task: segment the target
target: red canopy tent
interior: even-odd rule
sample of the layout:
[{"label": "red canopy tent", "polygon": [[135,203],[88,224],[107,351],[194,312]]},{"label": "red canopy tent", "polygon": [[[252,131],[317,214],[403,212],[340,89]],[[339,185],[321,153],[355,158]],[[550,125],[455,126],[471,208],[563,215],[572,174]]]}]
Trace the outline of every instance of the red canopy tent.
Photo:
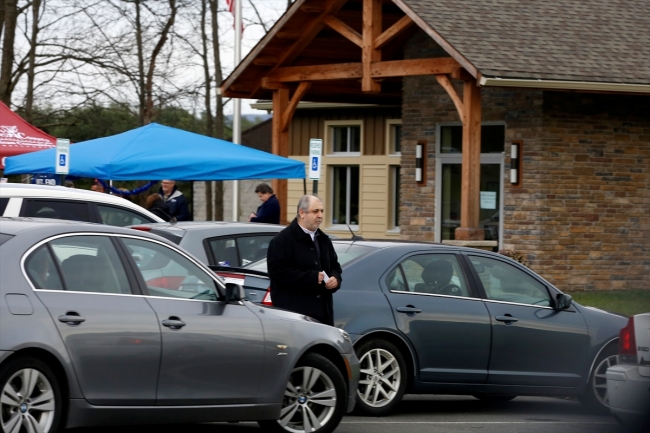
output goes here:
[{"label": "red canopy tent", "polygon": [[27,153],[45,149],[56,146],[56,138],[47,134],[30,124],[13,112],[4,103],[0,102],[0,169],[5,169],[5,157]]}]

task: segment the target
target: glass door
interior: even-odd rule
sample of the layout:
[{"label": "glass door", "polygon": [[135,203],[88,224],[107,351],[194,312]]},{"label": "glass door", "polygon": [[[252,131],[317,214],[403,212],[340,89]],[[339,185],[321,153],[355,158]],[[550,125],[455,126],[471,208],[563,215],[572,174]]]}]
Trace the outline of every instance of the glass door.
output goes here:
[{"label": "glass door", "polygon": [[[436,241],[455,240],[455,229],[460,226],[461,212],[462,126],[456,125],[440,125],[438,132],[438,149],[436,161]],[[479,227],[485,230],[485,240],[497,241],[500,249],[501,241],[501,219],[504,171],[504,162],[505,125],[483,125],[482,128]]]}]

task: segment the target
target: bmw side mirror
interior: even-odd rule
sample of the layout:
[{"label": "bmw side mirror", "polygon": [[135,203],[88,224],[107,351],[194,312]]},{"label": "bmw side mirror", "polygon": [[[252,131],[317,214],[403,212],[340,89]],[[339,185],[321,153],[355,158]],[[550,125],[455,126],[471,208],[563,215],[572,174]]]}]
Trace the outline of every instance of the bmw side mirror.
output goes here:
[{"label": "bmw side mirror", "polygon": [[555,308],[558,310],[562,310],[566,309],[570,307],[572,301],[572,297],[569,295],[561,293],[556,296]]},{"label": "bmw side mirror", "polygon": [[238,302],[244,300],[246,296],[245,292],[242,286],[237,284],[231,283],[226,283],[226,298],[228,302]]}]

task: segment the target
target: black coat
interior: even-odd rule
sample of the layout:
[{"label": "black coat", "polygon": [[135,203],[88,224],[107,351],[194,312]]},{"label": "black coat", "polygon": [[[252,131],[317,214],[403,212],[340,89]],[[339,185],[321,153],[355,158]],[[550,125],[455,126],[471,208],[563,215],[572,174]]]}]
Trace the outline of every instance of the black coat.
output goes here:
[{"label": "black coat", "polygon": [[278,200],[275,195],[271,195],[266,202],[262,203],[258,208],[256,213],[256,217],[251,218],[251,222],[267,223],[274,224],[280,224],[280,205]]},{"label": "black coat", "polygon": [[[309,234],[305,233],[299,225],[295,218],[291,224],[275,236],[270,243],[267,256],[268,270],[271,282],[271,297],[274,306],[310,316],[328,325],[334,325],[332,294],[340,288],[342,270],[330,238],[319,229],[316,237],[320,251],[320,261],[313,241]],[[319,271],[325,271],[328,276],[337,278],[339,285],[334,289],[326,289],[324,283],[318,284],[318,275]]]}]

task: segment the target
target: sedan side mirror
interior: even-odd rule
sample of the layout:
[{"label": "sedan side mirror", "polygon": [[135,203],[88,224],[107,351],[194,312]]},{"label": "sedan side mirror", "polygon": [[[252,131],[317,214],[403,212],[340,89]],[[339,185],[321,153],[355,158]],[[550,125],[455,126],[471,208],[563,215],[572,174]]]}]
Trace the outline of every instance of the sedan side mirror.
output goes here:
[{"label": "sedan side mirror", "polygon": [[228,302],[238,302],[243,300],[246,298],[246,294],[242,286],[237,284],[231,283],[226,283],[226,298]]},{"label": "sedan side mirror", "polygon": [[556,296],[555,309],[559,310],[563,310],[569,308],[571,304],[573,298],[569,295],[561,293]]}]

